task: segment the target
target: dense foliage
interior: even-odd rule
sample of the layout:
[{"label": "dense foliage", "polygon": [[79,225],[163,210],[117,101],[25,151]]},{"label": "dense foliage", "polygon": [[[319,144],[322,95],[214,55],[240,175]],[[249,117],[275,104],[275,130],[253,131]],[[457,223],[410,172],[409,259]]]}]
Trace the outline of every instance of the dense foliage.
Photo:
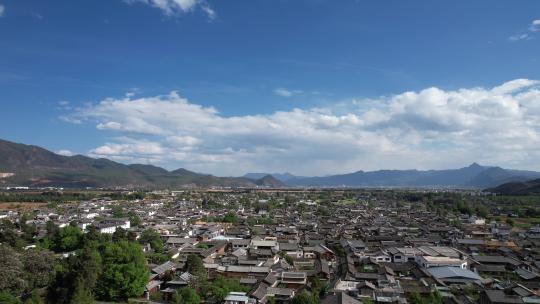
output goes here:
[{"label": "dense foliage", "polygon": [[[142,295],[148,279],[148,273],[145,256],[139,244],[131,233],[121,229],[114,236],[101,234],[94,227],[89,227],[87,233],[83,234],[79,227],[73,224],[60,228],[51,222],[46,225],[46,235],[37,242],[37,248],[23,250],[23,247],[32,240],[15,232],[16,225],[8,221],[1,221],[0,226],[0,268],[2,272],[0,276],[0,303],[30,303],[43,303],[42,296],[46,294],[51,303],[94,303],[94,299],[109,301],[123,300]],[[19,228],[33,234],[32,229],[22,227],[25,225],[33,227],[24,221],[17,224]],[[55,256],[55,252],[63,254]]]},{"label": "dense foliage", "polygon": [[178,304],[197,304],[201,303],[201,299],[200,297],[194,289],[187,287],[189,288],[183,288],[175,293],[173,296],[173,303]]},{"label": "dense foliage", "polygon": [[4,191],[0,193],[0,202],[11,202],[15,203],[20,202],[34,202],[51,203],[49,202],[61,203],[85,200],[101,197],[107,197],[116,200],[128,200],[141,199],[145,197],[145,192],[139,192],[128,193],[122,192],[100,192],[68,191],[64,192],[60,191],[26,192],[18,192]]},{"label": "dense foliage", "polygon": [[143,294],[145,285],[148,280],[148,271],[145,266],[145,259],[142,251],[140,247],[137,243],[126,241],[122,241],[115,243],[108,243],[104,245],[101,252],[102,264],[102,272],[99,278],[95,289],[98,297],[102,299],[113,300],[125,299]]}]

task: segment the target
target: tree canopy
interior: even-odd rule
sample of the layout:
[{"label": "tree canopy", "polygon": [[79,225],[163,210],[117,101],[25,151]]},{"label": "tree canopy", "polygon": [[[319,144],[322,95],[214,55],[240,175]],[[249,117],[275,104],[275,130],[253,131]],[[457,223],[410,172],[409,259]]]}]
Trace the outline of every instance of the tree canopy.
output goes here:
[{"label": "tree canopy", "polygon": [[102,255],[102,273],[97,282],[96,294],[101,298],[116,301],[143,294],[148,278],[148,271],[145,265],[145,257],[139,245],[135,243],[126,241],[122,241],[115,243],[109,243],[105,245]]},{"label": "tree canopy", "polygon": [[173,296],[173,302],[176,304],[197,304],[201,303],[201,300],[199,296],[195,290],[191,288],[187,287],[183,288],[176,292]]},{"label": "tree canopy", "polygon": [[150,244],[151,248],[156,252],[160,253],[163,252],[164,248],[163,242],[160,235],[159,234],[156,230],[150,228],[143,231],[139,239],[139,242],[144,245],[146,244]]}]

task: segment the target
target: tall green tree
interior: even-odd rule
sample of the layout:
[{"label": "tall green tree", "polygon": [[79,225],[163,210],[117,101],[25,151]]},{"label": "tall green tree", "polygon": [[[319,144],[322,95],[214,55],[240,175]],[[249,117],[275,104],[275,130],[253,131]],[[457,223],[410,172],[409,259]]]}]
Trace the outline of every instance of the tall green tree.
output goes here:
[{"label": "tall green tree", "polygon": [[72,304],[93,304],[94,302],[94,298],[91,290],[90,290],[85,286],[86,284],[81,280],[83,279],[78,279],[76,283],[75,282],[75,287],[70,302]]},{"label": "tall green tree", "polygon": [[187,258],[185,266],[185,270],[191,274],[198,276],[206,276],[206,269],[204,268],[204,264],[201,258],[198,256],[194,254],[190,254]]},{"label": "tall green tree", "polygon": [[28,224],[26,223],[32,219],[32,217],[30,214],[26,213],[21,216],[21,217],[19,221],[20,230],[21,230],[23,234],[22,235],[23,239],[27,242],[33,242],[34,237],[37,235],[37,229],[35,224],[31,223],[32,224]]},{"label": "tall green tree", "polygon": [[125,214],[122,206],[120,205],[113,205],[111,209],[112,217],[115,218],[121,218],[125,217]]},{"label": "tall green tree", "polygon": [[142,295],[147,282],[149,273],[145,265],[145,259],[140,245],[132,242],[125,241],[121,241],[116,243],[109,243],[105,245],[102,254],[103,271],[97,283],[96,294],[100,299],[111,301],[124,300],[128,298]]},{"label": "tall green tree", "polygon": [[0,223],[0,243],[7,244],[13,248],[20,249],[26,245],[26,242],[17,234],[15,225],[9,220],[3,219]]},{"label": "tall green tree", "polygon": [[222,221],[228,223],[236,223],[238,222],[238,218],[236,214],[233,212],[228,212],[224,217]]},{"label": "tall green tree", "polygon": [[5,245],[0,245],[0,290],[14,295],[18,295],[27,287],[27,283],[24,279],[24,266],[20,258],[20,254],[10,247]]},{"label": "tall green tree", "polygon": [[139,239],[139,242],[144,245],[146,244],[150,244],[151,248],[156,252],[160,253],[163,252],[164,248],[163,242],[160,235],[159,234],[156,230],[150,228],[143,231]]},{"label": "tall green tree", "polygon": [[40,296],[37,290],[33,290],[30,296],[24,303],[27,304],[44,304],[44,301]]},{"label": "tall green tree", "polygon": [[84,286],[83,287],[84,290],[92,291],[96,287],[98,279],[102,272],[102,258],[96,247],[88,246],[83,248],[78,257],[76,266],[77,272],[77,277]]},{"label": "tall green tree", "polygon": [[101,273],[101,256],[96,247],[88,245],[75,254],[61,261],[63,262],[56,267],[56,275],[53,283],[49,286],[47,296],[50,302],[64,304],[75,303],[93,300],[93,291],[96,287],[98,279]]},{"label": "tall green tree", "polygon": [[22,254],[22,258],[24,274],[24,278],[26,282],[27,288],[31,290],[48,286],[54,278],[55,266],[55,257],[53,253],[49,251],[41,250],[31,249],[26,251]]},{"label": "tall green tree", "polygon": [[319,302],[319,298],[306,291],[302,291],[295,296],[292,301],[292,304],[318,304]]},{"label": "tall green tree", "polygon": [[142,224],[142,220],[134,211],[130,211],[129,210],[128,215],[130,221],[130,225],[133,227],[136,227]]},{"label": "tall green tree", "polygon": [[178,304],[197,304],[201,303],[201,301],[200,297],[194,289],[188,287],[184,288],[183,288],[176,292],[173,296],[173,303]]},{"label": "tall green tree", "polygon": [[122,228],[123,227],[117,227],[115,231],[112,236],[112,240],[115,242],[117,242],[121,240],[128,240],[127,230]]},{"label": "tall green tree", "polygon": [[59,229],[55,236],[54,241],[54,247],[55,251],[60,252],[67,252],[72,251],[77,249],[81,246],[83,238],[83,234],[79,227],[71,225],[69,225],[60,229]]},{"label": "tall green tree", "polygon": [[239,283],[239,281],[232,279],[227,279],[221,276],[215,278],[210,287],[210,291],[214,299],[219,302],[222,302],[227,295],[231,292],[236,292],[249,291],[249,289]]}]

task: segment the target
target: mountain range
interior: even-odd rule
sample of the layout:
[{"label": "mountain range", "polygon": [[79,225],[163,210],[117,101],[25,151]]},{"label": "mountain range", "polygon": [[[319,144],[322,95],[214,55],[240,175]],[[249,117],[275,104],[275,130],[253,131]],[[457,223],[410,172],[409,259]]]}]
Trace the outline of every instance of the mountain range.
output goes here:
[{"label": "mountain range", "polygon": [[459,188],[488,188],[511,182],[523,182],[540,178],[540,172],[504,169],[499,167],[483,166],[475,163],[465,168],[445,170],[397,170],[361,171],[347,174],[312,177],[295,176],[289,173],[277,174],[249,173],[241,177],[221,177],[193,172],[182,168],[171,171],[152,165],[136,164],[127,165],[102,158],[96,159],[81,155],[63,156],[39,147],[0,140],[0,186],[27,186],[40,187],[55,186],[79,188],[84,187],[105,187],[156,188],[187,187],[268,187],[277,188],[289,186],[296,187],[436,187]]},{"label": "mountain range", "polygon": [[0,140],[0,185],[9,186],[24,186],[41,187],[54,186],[78,188],[85,187],[103,187],[107,188],[116,187],[143,188],[194,187],[284,187],[283,183],[271,176],[264,176],[258,179],[252,179],[240,177],[218,177],[210,175],[196,173],[185,169],[170,171],[151,165],[138,164],[126,165],[102,158],[96,159],[81,155],[69,156],[62,156],[37,146],[27,145]]},{"label": "mountain range", "polygon": [[[473,162],[470,166],[458,169],[440,170],[396,170],[360,171],[352,173],[319,177],[288,177],[287,180],[281,180],[290,186],[334,187],[436,187],[469,188],[480,188],[493,187],[503,183],[525,181],[540,177],[540,172],[504,169],[499,167],[483,166]],[[267,174],[261,173],[257,174],[262,176]],[[277,175],[275,179],[281,179]],[[249,174],[247,176],[253,176]]]},{"label": "mountain range", "polygon": [[259,179],[269,175],[283,182],[287,182],[288,180],[300,178],[305,178],[301,176],[296,176],[289,173],[248,173],[243,176],[243,177],[251,179]]}]

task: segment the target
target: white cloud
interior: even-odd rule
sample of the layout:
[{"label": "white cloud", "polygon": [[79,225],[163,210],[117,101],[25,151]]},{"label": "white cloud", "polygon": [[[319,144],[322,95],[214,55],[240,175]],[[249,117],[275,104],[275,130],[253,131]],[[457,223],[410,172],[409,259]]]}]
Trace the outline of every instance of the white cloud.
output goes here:
[{"label": "white cloud", "polygon": [[274,94],[279,96],[286,97],[291,97],[293,94],[294,93],[284,88],[277,88],[273,91],[274,93]]},{"label": "white cloud", "polygon": [[57,154],[65,156],[72,156],[75,154],[72,151],[64,149],[57,151]]},{"label": "white cloud", "polygon": [[135,139],[127,137],[121,137],[116,139],[117,142],[111,143],[107,143],[89,151],[88,155],[91,157],[100,158],[106,158],[118,161],[133,163],[157,163],[162,159],[165,152],[166,152],[160,143],[150,141],[142,139]]},{"label": "white cloud", "polygon": [[172,16],[177,15],[183,13],[191,12],[197,9],[201,9],[211,20],[215,19],[217,15],[216,13],[205,0],[123,0],[129,4],[139,3],[143,3],[160,9],[164,14],[168,16]]},{"label": "white cloud", "polygon": [[166,138],[167,142],[169,142],[176,145],[185,146],[194,146],[200,143],[200,140],[194,137],[190,136],[171,136]]},{"label": "white cloud", "polygon": [[[73,116],[69,115],[62,115],[58,117],[59,119],[60,120],[68,123],[77,124],[82,124],[82,120],[78,119]],[[63,109],[65,110],[65,108],[60,108]]]},{"label": "white cloud", "polygon": [[0,5],[0,17],[3,17],[5,12],[5,6],[1,4]]},{"label": "white cloud", "polygon": [[509,37],[509,40],[514,41],[526,40],[530,40],[533,39],[532,34],[540,30],[540,19],[536,19],[538,20],[533,20],[526,31],[522,31],[521,33],[518,33]]},{"label": "white cloud", "polygon": [[529,28],[529,29],[531,32],[535,32],[540,30],[540,19],[536,20],[533,20]]},{"label": "white cloud", "polygon": [[207,15],[210,20],[212,20],[216,19],[217,15],[217,13],[207,4],[209,3],[203,3],[201,6],[201,8]]},{"label": "white cloud", "polygon": [[422,169],[459,167],[475,161],[516,168],[540,169],[540,98],[539,81],[518,79],[490,88],[466,88],[455,90],[432,88],[369,100],[355,100],[328,108],[295,109],[262,115],[223,116],[214,108],[194,104],[174,92],[163,96],[115,99],[111,98],[79,109],[67,116],[69,120],[94,123],[101,130],[117,133],[124,136],[91,151],[89,155],[106,157],[127,162],[147,162],[172,168],[183,167],[198,171],[226,175],[239,175],[249,171],[290,171],[300,174],[325,174],[387,168],[417,168]]},{"label": "white cloud", "polygon": [[162,147],[157,143],[148,142],[140,141],[132,141],[129,143],[118,144],[116,143],[109,143],[91,150],[91,154],[108,156],[123,155],[159,155],[163,153]]},{"label": "white cloud", "polygon": [[291,90],[284,88],[277,88],[273,90],[273,93],[278,96],[285,97],[290,97],[303,93],[303,91],[299,90]]},{"label": "white cloud", "polygon": [[518,34],[510,36],[509,39],[509,40],[514,41],[525,40],[529,40],[530,38],[529,34],[527,33],[521,33],[523,34]]}]

